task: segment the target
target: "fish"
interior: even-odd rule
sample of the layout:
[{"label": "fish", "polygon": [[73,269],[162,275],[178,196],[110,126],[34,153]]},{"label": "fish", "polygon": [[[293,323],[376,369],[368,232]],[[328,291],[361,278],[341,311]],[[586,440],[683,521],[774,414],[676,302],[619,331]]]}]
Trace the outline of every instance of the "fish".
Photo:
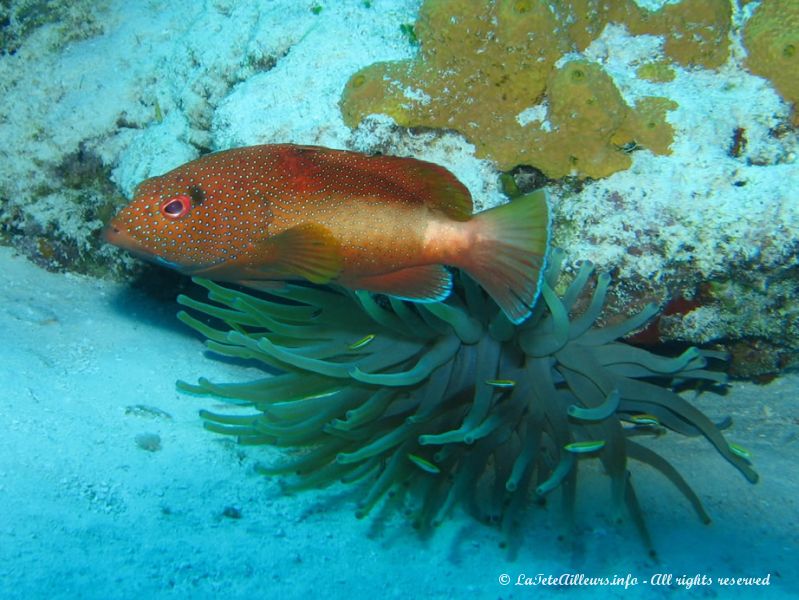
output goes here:
[{"label": "fish", "polygon": [[368,334],[359,340],[348,346],[348,350],[358,350],[366,346],[374,340],[376,336],[375,334]]},{"label": "fish", "polygon": [[445,167],[415,158],[368,154],[314,146],[287,144],[264,144],[213,152],[138,184],[132,199],[106,226],[103,239],[144,259],[190,275],[268,291],[288,281],[304,280],[316,284],[337,284],[346,288],[385,294],[417,302],[445,301],[454,284],[448,266],[462,269],[485,289],[512,322],[518,324],[528,317],[540,291],[550,238],[549,202],[543,189],[516,198],[505,204],[473,215],[473,200],[467,188]]},{"label": "fish", "polygon": [[595,452],[605,447],[605,440],[589,440],[591,441],[573,442],[564,446],[565,450],[572,453],[579,454]]},{"label": "fish", "polygon": [[486,384],[498,388],[507,389],[515,387],[516,383],[514,380],[506,379],[490,379],[485,381]]},{"label": "fish", "polygon": [[728,443],[729,449],[733,454],[750,462],[752,458],[751,452],[739,444],[730,442]]},{"label": "fish", "polygon": [[413,454],[408,453],[407,455],[408,459],[422,470],[432,474],[440,474],[440,469],[436,465],[429,461],[423,458]]},{"label": "fish", "polygon": [[629,416],[629,421],[635,425],[650,426],[655,426],[660,425],[660,421],[656,416],[649,414],[638,414]]}]

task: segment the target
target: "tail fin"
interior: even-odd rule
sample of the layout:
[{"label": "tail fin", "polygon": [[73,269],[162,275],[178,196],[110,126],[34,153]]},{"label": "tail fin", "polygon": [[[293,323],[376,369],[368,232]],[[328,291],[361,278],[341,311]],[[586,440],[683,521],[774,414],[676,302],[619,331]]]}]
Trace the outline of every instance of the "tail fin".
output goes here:
[{"label": "tail fin", "polygon": [[471,250],[465,269],[490,295],[513,323],[519,324],[529,316],[539,293],[547,256],[550,234],[550,221],[548,199],[545,191],[541,189],[514,199],[509,203],[478,214],[472,221],[471,225],[476,228],[478,242]]}]

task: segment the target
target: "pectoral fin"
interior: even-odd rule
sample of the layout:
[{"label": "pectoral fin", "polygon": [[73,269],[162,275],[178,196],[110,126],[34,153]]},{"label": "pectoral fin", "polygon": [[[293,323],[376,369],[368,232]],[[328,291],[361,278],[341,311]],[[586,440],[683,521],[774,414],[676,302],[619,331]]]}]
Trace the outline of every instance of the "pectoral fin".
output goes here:
[{"label": "pectoral fin", "polygon": [[263,268],[270,273],[277,273],[285,277],[302,277],[313,283],[321,284],[329,282],[340,275],[343,263],[340,245],[331,232],[323,226],[314,224],[301,224],[271,237],[263,242]]},{"label": "pectoral fin", "polygon": [[223,279],[226,272],[230,267],[229,263],[223,259],[216,262],[200,265],[191,265],[182,267],[178,270],[183,274],[192,277],[199,277],[212,280],[217,279]]},{"label": "pectoral fin", "polygon": [[358,278],[354,280],[346,282],[349,287],[391,295],[403,299],[421,302],[435,302],[444,300],[450,293],[452,286],[451,274],[442,265],[425,265],[402,269],[384,274]]},{"label": "pectoral fin", "polygon": [[288,288],[286,281],[272,280],[238,280],[236,283],[243,286],[265,292],[285,292]]}]

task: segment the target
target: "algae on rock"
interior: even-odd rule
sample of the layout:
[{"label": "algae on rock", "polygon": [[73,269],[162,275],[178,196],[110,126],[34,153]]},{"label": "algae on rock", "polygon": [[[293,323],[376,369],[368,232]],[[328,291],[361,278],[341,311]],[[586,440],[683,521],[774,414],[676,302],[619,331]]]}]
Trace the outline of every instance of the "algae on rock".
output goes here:
[{"label": "algae on rock", "polygon": [[104,9],[107,3],[94,0],[2,0],[0,4],[0,54],[14,54],[20,47],[26,38],[39,28],[49,24],[56,26],[58,32],[56,44],[60,46],[72,41],[90,38],[102,32],[102,26],[97,12]]}]

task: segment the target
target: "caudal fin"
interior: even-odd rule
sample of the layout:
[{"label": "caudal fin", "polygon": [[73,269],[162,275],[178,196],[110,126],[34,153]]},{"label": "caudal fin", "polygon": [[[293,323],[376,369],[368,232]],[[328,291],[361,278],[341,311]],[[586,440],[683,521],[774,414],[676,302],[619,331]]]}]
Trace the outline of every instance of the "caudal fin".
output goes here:
[{"label": "caudal fin", "polygon": [[475,227],[477,241],[463,267],[490,295],[513,323],[519,324],[529,316],[540,290],[550,237],[550,220],[547,193],[542,189],[517,198],[509,203],[478,214],[472,221],[471,226]]}]

